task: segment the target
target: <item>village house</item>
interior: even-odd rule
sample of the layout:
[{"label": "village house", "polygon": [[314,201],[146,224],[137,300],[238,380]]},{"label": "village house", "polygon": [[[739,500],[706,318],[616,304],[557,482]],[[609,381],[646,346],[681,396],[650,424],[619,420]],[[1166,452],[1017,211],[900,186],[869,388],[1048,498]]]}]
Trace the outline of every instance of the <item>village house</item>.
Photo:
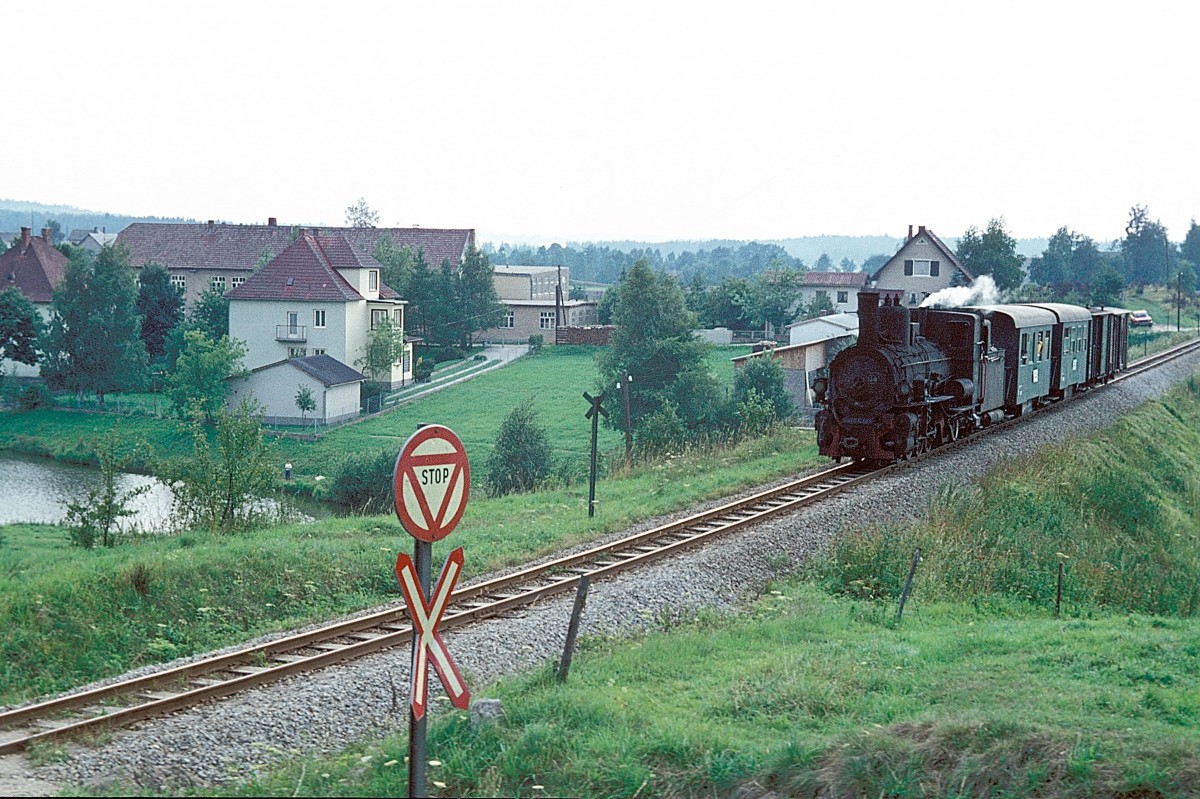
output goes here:
[{"label": "village house", "polygon": [[869,275],[864,272],[835,272],[809,271],[804,274],[801,292],[801,301],[808,306],[822,294],[828,298],[834,312],[841,313],[857,311],[857,292],[866,286]]},{"label": "village house", "polygon": [[97,226],[90,231],[83,229],[73,229],[67,238],[68,243],[87,250],[94,254],[98,254],[105,245],[114,243],[117,239],[117,234],[110,234]]},{"label": "village house", "polygon": [[[305,357],[288,359],[254,368],[244,375],[234,377],[229,380],[231,391],[226,403],[227,407],[235,408],[245,399],[252,399],[262,406],[264,423],[285,425],[316,424],[326,425],[358,417],[360,409],[360,387],[366,378],[362,373],[327,355],[311,355]],[[316,408],[309,413],[301,412],[296,398],[306,387]]]},{"label": "village house", "polygon": [[972,285],[975,280],[950,249],[935,235],[924,226],[920,226],[916,232],[909,226],[908,236],[899,250],[870,279],[870,285],[875,288],[900,292],[907,305],[916,307],[928,296],[953,285]]},{"label": "village house", "polygon": [[[139,269],[148,263],[162,264],[169,271],[173,285],[182,290],[186,306],[190,309],[202,294],[210,288],[225,293],[238,287],[260,268],[294,242],[304,228],[279,224],[272,216],[265,225],[228,224],[214,222],[181,224],[167,223],[133,223],[120,232],[116,241],[130,248],[132,264]],[[461,264],[469,248],[475,247],[475,231],[470,229],[321,227],[306,229],[323,236],[341,236],[362,252],[372,255],[380,240],[389,236],[395,246],[423,253],[426,263],[433,269],[447,261],[454,265]]]},{"label": "village house", "polygon": [[582,327],[598,324],[597,302],[593,300],[569,300],[570,284],[569,268],[560,266],[493,266],[493,281],[499,300],[505,307],[505,314],[500,326],[482,331],[476,338],[497,343],[525,343],[533,335],[542,335],[545,344],[554,344],[558,327]]},{"label": "village house", "polygon": [[[405,302],[381,280],[382,264],[340,235],[320,235],[301,230],[297,240],[228,292],[230,337],[245,342],[247,351],[243,363],[250,371],[289,359],[325,355],[347,366],[358,366],[364,356],[370,334],[388,319],[397,330],[404,331]],[[411,380],[413,361],[412,341],[405,341],[402,358],[381,381],[392,388]]]},{"label": "village house", "polygon": [[[68,260],[52,243],[52,232],[50,228],[43,228],[41,237],[34,237],[30,227],[22,227],[19,237],[12,247],[0,254],[0,292],[14,286],[38,311],[44,324],[50,320],[54,289],[63,281]],[[32,378],[40,375],[40,368],[5,359],[0,365],[3,375],[21,378]]]}]

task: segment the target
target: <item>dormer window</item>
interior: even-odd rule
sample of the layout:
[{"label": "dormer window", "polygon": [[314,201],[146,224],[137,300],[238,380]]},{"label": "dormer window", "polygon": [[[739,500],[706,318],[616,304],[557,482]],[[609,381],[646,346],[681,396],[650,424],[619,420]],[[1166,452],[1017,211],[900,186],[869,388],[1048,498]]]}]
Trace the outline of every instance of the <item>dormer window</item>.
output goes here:
[{"label": "dormer window", "polygon": [[368,275],[368,287],[370,292],[377,292],[379,287],[379,274],[378,270],[369,270]]}]

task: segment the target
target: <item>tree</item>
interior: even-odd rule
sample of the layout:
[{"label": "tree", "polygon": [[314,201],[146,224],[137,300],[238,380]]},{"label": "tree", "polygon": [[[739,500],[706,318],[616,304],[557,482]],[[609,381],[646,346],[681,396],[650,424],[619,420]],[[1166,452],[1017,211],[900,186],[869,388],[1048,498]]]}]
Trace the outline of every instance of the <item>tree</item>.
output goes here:
[{"label": "tree", "polygon": [[[1182,258],[1191,263],[1194,269],[1200,269],[1200,227],[1193,218],[1181,248],[1181,254]],[[1200,290],[1200,283],[1193,284],[1192,288],[1196,290]]]},{"label": "tree", "polygon": [[382,318],[376,323],[376,327],[368,335],[363,354],[354,364],[371,379],[378,382],[391,382],[391,373],[393,366],[401,361],[405,348],[404,333],[399,327],[395,326],[390,318]]},{"label": "tree", "polygon": [[379,213],[370,208],[365,199],[360,197],[357,202],[346,208],[346,222],[349,227],[365,227],[370,228],[375,227],[378,222],[380,217]]},{"label": "tree", "polygon": [[531,399],[514,408],[502,423],[492,450],[487,459],[487,484],[490,495],[497,497],[513,493],[531,491],[550,474],[552,466],[552,452],[548,432],[538,423],[536,410]]},{"label": "tree", "polygon": [[417,268],[426,268],[423,256],[408,246],[397,246],[389,233],[378,238],[372,254],[382,266],[381,275],[383,283],[396,291],[402,296],[408,298],[410,283]]},{"label": "tree", "polygon": [[853,260],[848,257],[843,257],[839,267],[842,272],[851,273],[857,270],[857,265],[854,260]]},{"label": "tree", "polygon": [[1103,270],[1094,277],[1090,287],[1089,301],[1091,305],[1102,306],[1116,305],[1120,300],[1122,291],[1124,287],[1124,280],[1119,272],[1110,266],[1106,266]]},{"label": "tree", "polygon": [[64,242],[66,236],[62,231],[62,225],[57,221],[49,218],[43,226],[51,230],[51,237],[52,243],[56,246]]},{"label": "tree", "polygon": [[[748,359],[744,366],[735,371],[731,401],[735,411],[740,405],[749,401],[753,392],[755,401],[764,402],[774,422],[791,417],[795,412],[795,402],[786,387],[784,372],[779,360],[765,355],[756,358]],[[738,418],[735,412],[731,417]]]},{"label": "tree", "polygon": [[1032,259],[1030,266],[1030,279],[1040,285],[1052,287],[1065,293],[1071,283],[1071,263],[1076,237],[1064,225],[1049,239],[1047,249],[1039,256]]},{"label": "tree", "polygon": [[307,412],[313,412],[316,408],[316,402],[311,388],[305,384],[300,384],[295,399],[296,406],[301,412],[303,421],[306,417]]},{"label": "tree", "polygon": [[266,522],[269,515],[260,501],[272,495],[277,461],[274,452],[264,439],[261,423],[261,408],[244,400],[236,410],[218,412],[215,431],[211,435],[198,416],[193,416],[190,426],[192,448],[187,455],[161,462],[155,470],[156,477],[171,490],[175,501],[175,512],[184,527],[227,532],[249,530]]},{"label": "tree", "polygon": [[[669,404],[675,408],[684,424],[693,429],[711,422],[718,412],[719,388],[705,366],[707,345],[693,336],[697,318],[686,307],[681,289],[670,276],[656,274],[645,260],[638,260],[616,288],[613,321],[616,326],[608,350],[599,357],[600,391],[610,388],[627,374],[634,375],[629,394],[631,425],[635,431],[644,419]],[[623,412],[617,392],[610,392],[608,422],[617,428],[623,425]]]},{"label": "tree", "polygon": [[136,308],[142,319],[140,335],[150,359],[159,359],[165,356],[167,335],[182,321],[184,302],[181,290],[171,283],[169,271],[161,265],[149,263],[141,271],[139,277],[139,290]]},{"label": "tree", "polygon": [[92,440],[92,447],[97,459],[101,478],[100,487],[88,489],[86,497],[82,502],[68,502],[65,523],[69,530],[72,543],[86,549],[93,549],[98,538],[103,547],[115,546],[117,534],[120,530],[120,520],[136,514],[136,510],[130,508],[130,502],[150,489],[148,484],[122,492],[116,486],[119,470],[125,466],[128,459],[120,457],[116,454],[120,439],[115,426],[104,437]]},{"label": "tree", "polygon": [[229,334],[229,301],[220,290],[210,286],[199,297],[188,318],[189,326],[202,331],[211,339],[215,341]]},{"label": "tree", "polygon": [[214,341],[198,328],[185,331],[183,349],[176,362],[174,372],[168,376],[165,392],[181,417],[199,415],[209,423],[214,423],[231,391],[227,378],[239,372],[246,349],[241,341],[224,336]]},{"label": "tree", "polygon": [[829,255],[823,252],[818,258],[813,267],[814,271],[821,271],[823,272],[832,271],[833,267],[833,262]]},{"label": "tree", "polygon": [[42,333],[41,317],[34,305],[19,291],[13,286],[0,292],[0,362],[6,359],[29,365],[37,364],[38,359],[38,340]]},{"label": "tree", "polygon": [[804,271],[790,268],[782,268],[760,273],[752,283],[747,309],[752,325],[756,328],[771,329],[776,334],[793,321],[803,309],[801,299],[803,292]]},{"label": "tree", "polygon": [[1130,212],[1130,219],[1126,227],[1126,238],[1120,243],[1124,266],[1124,277],[1129,284],[1142,285],[1157,282],[1169,282],[1171,271],[1168,261],[1169,246],[1165,227],[1158,222],[1150,220],[1148,209],[1143,206],[1134,206]]},{"label": "tree", "polygon": [[54,293],[51,319],[44,345],[43,375],[51,386],[78,392],[93,391],[103,408],[107,392],[136,390],[144,384],[147,362],[146,348],[140,337],[141,320],[137,310],[137,280],[130,262],[127,246],[104,246],[94,261],[82,250],[68,262],[63,280]]},{"label": "tree", "polygon": [[1003,218],[995,218],[989,221],[986,231],[981,232],[973,226],[968,229],[959,243],[956,254],[968,272],[976,276],[991,275],[998,288],[1005,291],[1014,289],[1020,285],[1024,277],[1022,266],[1024,260],[1016,253],[1016,240],[1005,231]]},{"label": "tree", "polygon": [[457,271],[455,295],[458,317],[455,321],[458,343],[467,349],[472,345],[474,333],[499,325],[503,319],[505,310],[494,287],[493,270],[486,254],[472,246],[468,250],[463,262]]}]

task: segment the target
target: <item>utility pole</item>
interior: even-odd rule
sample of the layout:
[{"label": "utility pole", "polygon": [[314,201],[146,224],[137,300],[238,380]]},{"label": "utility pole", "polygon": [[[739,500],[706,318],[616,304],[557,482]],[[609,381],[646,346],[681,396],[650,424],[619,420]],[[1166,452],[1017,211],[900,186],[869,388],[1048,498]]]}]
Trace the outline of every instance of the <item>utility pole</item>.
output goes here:
[{"label": "utility pole", "polygon": [[1182,303],[1181,284],[1183,273],[1179,272],[1177,276],[1177,295],[1176,299],[1177,309],[1177,321],[1176,319],[1177,332],[1180,332],[1181,328],[1181,313]]},{"label": "utility pole", "polygon": [[631,461],[632,447],[630,405],[630,389],[629,385],[632,380],[632,376],[627,372],[622,380],[618,381],[616,388],[621,390],[623,399],[625,446],[625,456],[627,464]]}]

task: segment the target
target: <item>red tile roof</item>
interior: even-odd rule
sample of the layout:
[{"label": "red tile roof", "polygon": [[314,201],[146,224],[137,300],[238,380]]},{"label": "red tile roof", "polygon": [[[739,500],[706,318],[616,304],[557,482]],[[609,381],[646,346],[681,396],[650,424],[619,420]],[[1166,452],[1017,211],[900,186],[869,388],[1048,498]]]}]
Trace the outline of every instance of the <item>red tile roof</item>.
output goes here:
[{"label": "red tile roof", "polygon": [[[292,300],[346,302],[360,301],[366,299],[336,270],[367,268],[381,270],[381,263],[352,245],[342,236],[316,236],[306,233],[244,282],[226,293],[228,299],[249,300]],[[380,297],[386,299],[398,298],[397,293],[380,283]]]},{"label": "red tile roof", "polygon": [[53,291],[63,280],[68,259],[52,245],[39,237],[32,237],[25,241],[20,241],[0,255],[0,292],[14,285],[29,301],[37,303],[50,303],[53,298]]},{"label": "red tile roof", "polygon": [[865,287],[869,275],[864,272],[827,272],[807,271],[804,276],[804,285],[812,287],[837,287],[860,288]]},{"label": "red tile roof", "polygon": [[[266,252],[271,257],[280,253],[290,245],[300,227],[272,225],[133,223],[120,232],[117,241],[130,247],[133,262],[137,267],[152,261],[173,269],[190,268],[212,270],[253,270]],[[439,267],[445,258],[455,265],[461,262],[469,246],[475,246],[474,229],[321,227],[303,229],[322,236],[340,235],[366,253],[372,253],[378,241],[385,235],[390,235],[397,246],[406,246],[425,251],[426,261],[431,268]]]}]

